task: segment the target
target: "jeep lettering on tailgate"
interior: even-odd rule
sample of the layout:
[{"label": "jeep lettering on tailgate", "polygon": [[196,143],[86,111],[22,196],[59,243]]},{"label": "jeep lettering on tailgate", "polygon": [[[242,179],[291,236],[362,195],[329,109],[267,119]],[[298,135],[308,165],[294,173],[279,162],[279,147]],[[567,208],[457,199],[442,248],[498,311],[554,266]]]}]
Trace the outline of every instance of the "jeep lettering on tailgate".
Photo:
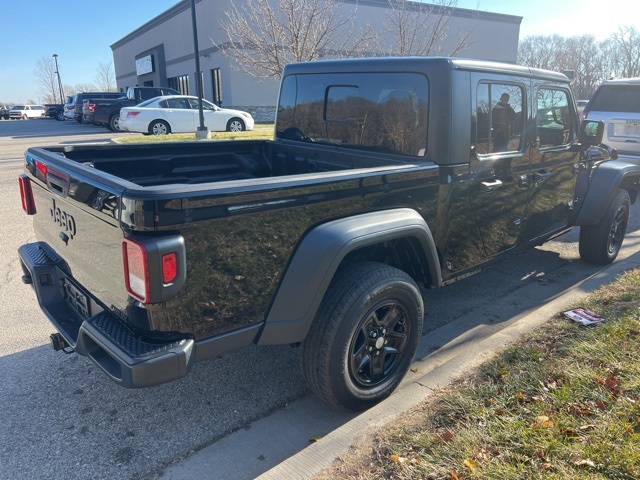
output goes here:
[{"label": "jeep lettering on tailgate", "polygon": [[54,222],[64,229],[64,233],[68,234],[69,238],[73,239],[76,234],[76,223],[74,217],[60,208],[56,206],[56,202],[55,199],[52,199],[52,207],[50,210],[50,212]]}]

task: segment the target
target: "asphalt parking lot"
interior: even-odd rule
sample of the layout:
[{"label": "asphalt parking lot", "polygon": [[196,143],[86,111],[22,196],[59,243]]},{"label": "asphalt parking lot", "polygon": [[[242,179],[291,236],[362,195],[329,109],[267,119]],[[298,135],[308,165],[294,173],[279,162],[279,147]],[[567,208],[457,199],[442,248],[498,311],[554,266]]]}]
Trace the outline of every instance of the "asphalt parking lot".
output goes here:
[{"label": "asphalt parking lot", "polygon": [[[115,137],[131,134],[115,134],[94,126],[52,120],[0,121],[0,185],[4,194],[0,212],[5,234],[0,247],[3,274],[0,278],[0,376],[0,479],[60,478],[73,479],[189,478],[252,479],[309,445],[310,437],[323,436],[355,416],[322,405],[306,391],[299,367],[300,350],[286,346],[244,349],[197,365],[191,375],[176,382],[144,390],[126,390],[112,383],[86,358],[54,352],[47,341],[52,328],[40,310],[30,287],[22,284],[17,247],[35,239],[29,219],[22,213],[16,177],[22,170],[22,154],[27,147],[49,145],[107,144]],[[539,307],[586,278],[597,274],[602,269],[584,264],[578,258],[576,231],[534,250],[505,259],[473,277],[439,290],[424,291],[427,328],[418,356],[422,358],[439,348],[430,341],[429,333],[466,317],[466,329],[488,324],[499,326],[522,312]],[[640,212],[635,204],[620,260],[640,250]]]}]

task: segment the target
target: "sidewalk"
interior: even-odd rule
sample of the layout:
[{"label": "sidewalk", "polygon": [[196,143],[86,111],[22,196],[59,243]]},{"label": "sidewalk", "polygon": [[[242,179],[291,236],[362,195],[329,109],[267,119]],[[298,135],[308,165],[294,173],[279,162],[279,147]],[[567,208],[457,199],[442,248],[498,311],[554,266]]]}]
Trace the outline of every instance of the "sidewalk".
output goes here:
[{"label": "sidewalk", "polygon": [[[304,479],[312,476],[331,465],[336,457],[346,452],[353,443],[394,420],[398,415],[427,400],[436,388],[444,387],[490,358],[499,350],[518,339],[521,335],[537,328],[570,304],[574,304],[590,292],[603,285],[611,282],[624,271],[640,266],[640,252],[614,264],[598,274],[585,280],[575,287],[557,296],[545,305],[535,310],[521,313],[506,327],[497,331],[489,325],[475,328],[464,333],[413,365],[423,375],[398,390],[388,399],[351,420],[313,444],[258,477],[262,480]],[[440,332],[435,331],[430,342],[437,345]]]},{"label": "sidewalk", "polygon": [[[297,401],[195,453],[180,463],[166,468],[156,477],[165,480],[185,480],[194,478],[284,480],[309,478],[328,467],[355,442],[391,422],[399,415],[429,398],[435,389],[444,387],[490,358],[498,351],[525,333],[537,328],[571,304],[575,304],[592,290],[612,281],[624,271],[640,266],[640,251],[554,296],[541,307],[520,311],[516,305],[504,312],[509,320],[498,323],[478,323],[478,317],[486,312],[472,312],[428,333],[421,343],[415,362],[398,390],[382,403],[360,414],[348,412],[331,407],[310,396]],[[518,292],[542,303],[546,297],[540,286],[533,283]],[[304,447],[311,437],[322,437],[316,442]]]}]

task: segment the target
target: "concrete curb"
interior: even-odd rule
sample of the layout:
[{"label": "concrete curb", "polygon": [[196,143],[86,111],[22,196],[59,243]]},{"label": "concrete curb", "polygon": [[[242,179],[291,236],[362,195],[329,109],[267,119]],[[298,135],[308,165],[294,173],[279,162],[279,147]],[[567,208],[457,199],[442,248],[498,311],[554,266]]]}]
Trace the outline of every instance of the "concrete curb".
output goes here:
[{"label": "concrete curb", "polygon": [[[574,287],[556,296],[542,307],[521,313],[509,321],[507,326],[497,331],[494,326],[485,325],[466,332],[442,346],[433,353],[414,363],[413,368],[425,373],[418,379],[410,379],[388,399],[354,418],[313,444],[257,477],[262,480],[304,479],[315,475],[332,464],[335,459],[346,452],[359,439],[373,433],[379,428],[389,423],[399,415],[429,398],[435,389],[447,386],[487,360],[525,333],[534,330],[556,315],[564,308],[575,303],[600,286],[609,283],[626,270],[640,266],[640,253],[636,253],[579,283]],[[437,332],[432,340],[437,345]]]}]

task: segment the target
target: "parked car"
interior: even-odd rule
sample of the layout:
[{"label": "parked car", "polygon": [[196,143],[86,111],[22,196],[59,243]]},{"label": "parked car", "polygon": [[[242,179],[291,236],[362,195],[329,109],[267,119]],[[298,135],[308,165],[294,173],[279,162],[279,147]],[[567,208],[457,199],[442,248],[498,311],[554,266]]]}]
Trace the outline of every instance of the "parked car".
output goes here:
[{"label": "parked car", "polygon": [[602,120],[605,124],[605,129],[603,142],[617,150],[619,156],[630,158],[640,161],[640,78],[610,80],[603,82],[593,95],[582,113],[581,118],[591,120]]},{"label": "parked car", "polygon": [[74,109],[73,118],[80,123],[86,120],[83,118],[82,109],[84,99],[94,98],[96,99],[101,98],[119,98],[124,96],[124,93],[120,92],[83,92],[73,95],[73,101]]},{"label": "parked car", "polygon": [[168,87],[128,87],[126,94],[119,98],[105,98],[97,99],[91,98],[87,101],[83,102],[83,115],[86,122],[104,126],[111,131],[119,131],[119,120],[121,108],[136,106],[143,102],[159,96],[180,95],[182,94],[178,91]]},{"label": "parked car", "polygon": [[[171,133],[182,133],[195,132],[199,125],[198,97],[179,95],[173,95],[152,98],[133,107],[124,107],[120,109],[119,130],[157,135],[165,135]],[[237,132],[245,130],[252,130],[254,126],[254,118],[247,112],[221,108],[203,99],[204,124],[209,131],[228,131]]]},{"label": "parked car", "polygon": [[64,104],[44,104],[45,110],[44,116],[50,118],[54,118],[59,121],[63,121],[66,119],[64,115]]},{"label": "parked car", "polygon": [[45,107],[41,105],[16,105],[10,110],[9,115],[9,119],[23,119],[40,118],[44,116],[45,112]]},{"label": "parked car", "polygon": [[75,95],[70,95],[65,98],[67,99],[66,100],[64,106],[64,113],[65,119],[72,120],[75,118]]},{"label": "parked car", "polygon": [[9,119],[9,113],[11,109],[9,106],[5,105],[0,105],[0,118],[7,120]]}]

